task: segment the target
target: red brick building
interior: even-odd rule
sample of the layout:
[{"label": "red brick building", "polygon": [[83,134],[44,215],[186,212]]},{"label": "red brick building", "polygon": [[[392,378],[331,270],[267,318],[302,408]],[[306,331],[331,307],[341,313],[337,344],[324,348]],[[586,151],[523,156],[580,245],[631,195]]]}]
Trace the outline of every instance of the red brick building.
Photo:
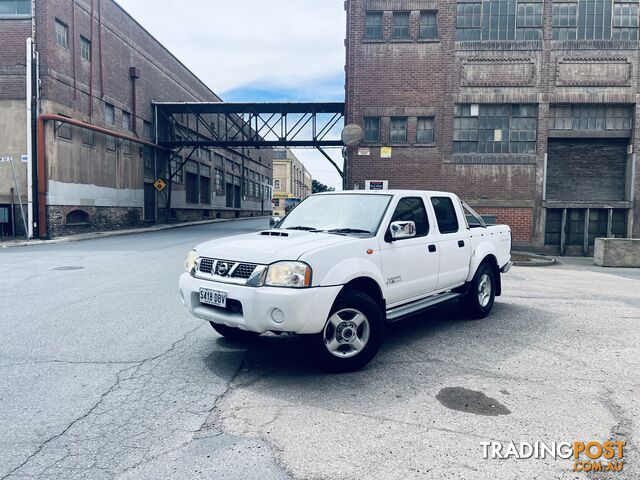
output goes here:
[{"label": "red brick building", "polygon": [[347,188],[364,188],[366,180],[389,180],[389,188],[443,189],[456,192],[485,215],[512,226],[515,244],[565,254],[589,254],[596,236],[640,236],[640,209],[634,207],[640,199],[640,182],[635,149],[639,137],[637,100],[639,91],[638,3],[613,0],[562,1],[514,0],[347,0],[346,80],[347,122],[361,125],[366,133],[362,146],[348,149]]},{"label": "red brick building", "polygon": [[[219,102],[220,98],[119,6],[113,0],[3,0],[0,5],[0,147],[0,202],[0,235],[22,234],[17,194],[19,189],[26,211],[32,212],[29,224],[38,223],[37,215],[28,207],[27,194],[36,190],[35,182],[29,189],[28,172],[31,164],[36,175],[36,117],[48,114],[62,115],[115,133],[154,143],[157,129],[152,102]],[[170,210],[166,208],[167,195],[156,190],[153,185],[155,180],[168,177],[168,168],[175,170],[187,153],[169,161],[167,155],[135,142],[78,127],[49,121],[44,142],[47,234],[51,236],[130,227],[166,220],[167,214],[178,221],[256,215],[271,209],[272,164],[270,150],[252,151],[199,148],[174,178]],[[237,200],[228,206],[226,188],[233,187]],[[9,157],[17,171],[18,183],[14,182]],[[30,85],[33,102],[26,102],[27,89]],[[31,37],[33,50],[27,56],[27,41]],[[32,115],[28,119],[27,106],[32,105]],[[32,203],[38,200],[35,193],[31,198]],[[28,85],[28,70],[33,81]]]}]

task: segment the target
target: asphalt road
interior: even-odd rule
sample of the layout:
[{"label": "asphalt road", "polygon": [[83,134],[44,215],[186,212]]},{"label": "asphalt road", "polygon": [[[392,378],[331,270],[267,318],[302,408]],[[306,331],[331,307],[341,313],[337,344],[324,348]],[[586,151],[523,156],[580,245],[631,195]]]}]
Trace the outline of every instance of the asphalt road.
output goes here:
[{"label": "asphalt road", "polygon": [[[247,346],[238,346],[218,337],[209,326],[188,317],[175,292],[186,253],[201,240],[265,228],[265,220],[250,220],[66,244],[0,249],[0,478],[75,479],[278,479],[282,478],[327,479],[379,478],[472,479],[640,478],[639,421],[640,270],[599,269],[580,259],[552,267],[515,268],[504,279],[503,293],[490,317],[477,322],[466,319],[451,305],[391,326],[381,352],[363,372],[327,376],[313,367],[299,338],[268,335]],[[481,442],[606,440],[610,438],[627,442],[623,473],[589,476],[571,471],[571,460],[483,460]]]}]

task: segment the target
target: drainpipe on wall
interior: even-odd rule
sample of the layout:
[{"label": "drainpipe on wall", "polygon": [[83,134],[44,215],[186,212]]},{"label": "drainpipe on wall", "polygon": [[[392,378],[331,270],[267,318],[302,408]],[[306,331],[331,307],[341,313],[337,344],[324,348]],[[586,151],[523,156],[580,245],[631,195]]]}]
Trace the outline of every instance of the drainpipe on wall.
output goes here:
[{"label": "drainpipe on wall", "polygon": [[33,89],[33,38],[28,38],[26,42],[26,127],[27,181],[28,223],[27,234],[29,239],[33,238],[34,213],[33,202],[33,145],[32,140],[33,120],[32,111]]}]

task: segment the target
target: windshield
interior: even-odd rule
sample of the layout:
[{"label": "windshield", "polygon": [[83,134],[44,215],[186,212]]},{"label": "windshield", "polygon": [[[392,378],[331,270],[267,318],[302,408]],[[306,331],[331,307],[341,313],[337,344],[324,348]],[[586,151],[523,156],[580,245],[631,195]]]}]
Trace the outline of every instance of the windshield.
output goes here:
[{"label": "windshield", "polygon": [[293,210],[289,214],[277,227],[283,229],[290,229],[328,231],[347,234],[352,233],[369,233],[374,234],[377,230],[391,198],[389,195],[371,194],[335,194],[308,197]]}]

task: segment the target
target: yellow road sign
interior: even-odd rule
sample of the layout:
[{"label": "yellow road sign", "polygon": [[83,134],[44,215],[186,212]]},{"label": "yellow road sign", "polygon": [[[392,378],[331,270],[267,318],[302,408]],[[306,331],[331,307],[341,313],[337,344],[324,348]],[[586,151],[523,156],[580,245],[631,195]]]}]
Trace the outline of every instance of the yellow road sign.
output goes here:
[{"label": "yellow road sign", "polygon": [[164,180],[160,179],[159,179],[155,181],[153,185],[159,192],[163,191],[166,187],[166,184]]}]

